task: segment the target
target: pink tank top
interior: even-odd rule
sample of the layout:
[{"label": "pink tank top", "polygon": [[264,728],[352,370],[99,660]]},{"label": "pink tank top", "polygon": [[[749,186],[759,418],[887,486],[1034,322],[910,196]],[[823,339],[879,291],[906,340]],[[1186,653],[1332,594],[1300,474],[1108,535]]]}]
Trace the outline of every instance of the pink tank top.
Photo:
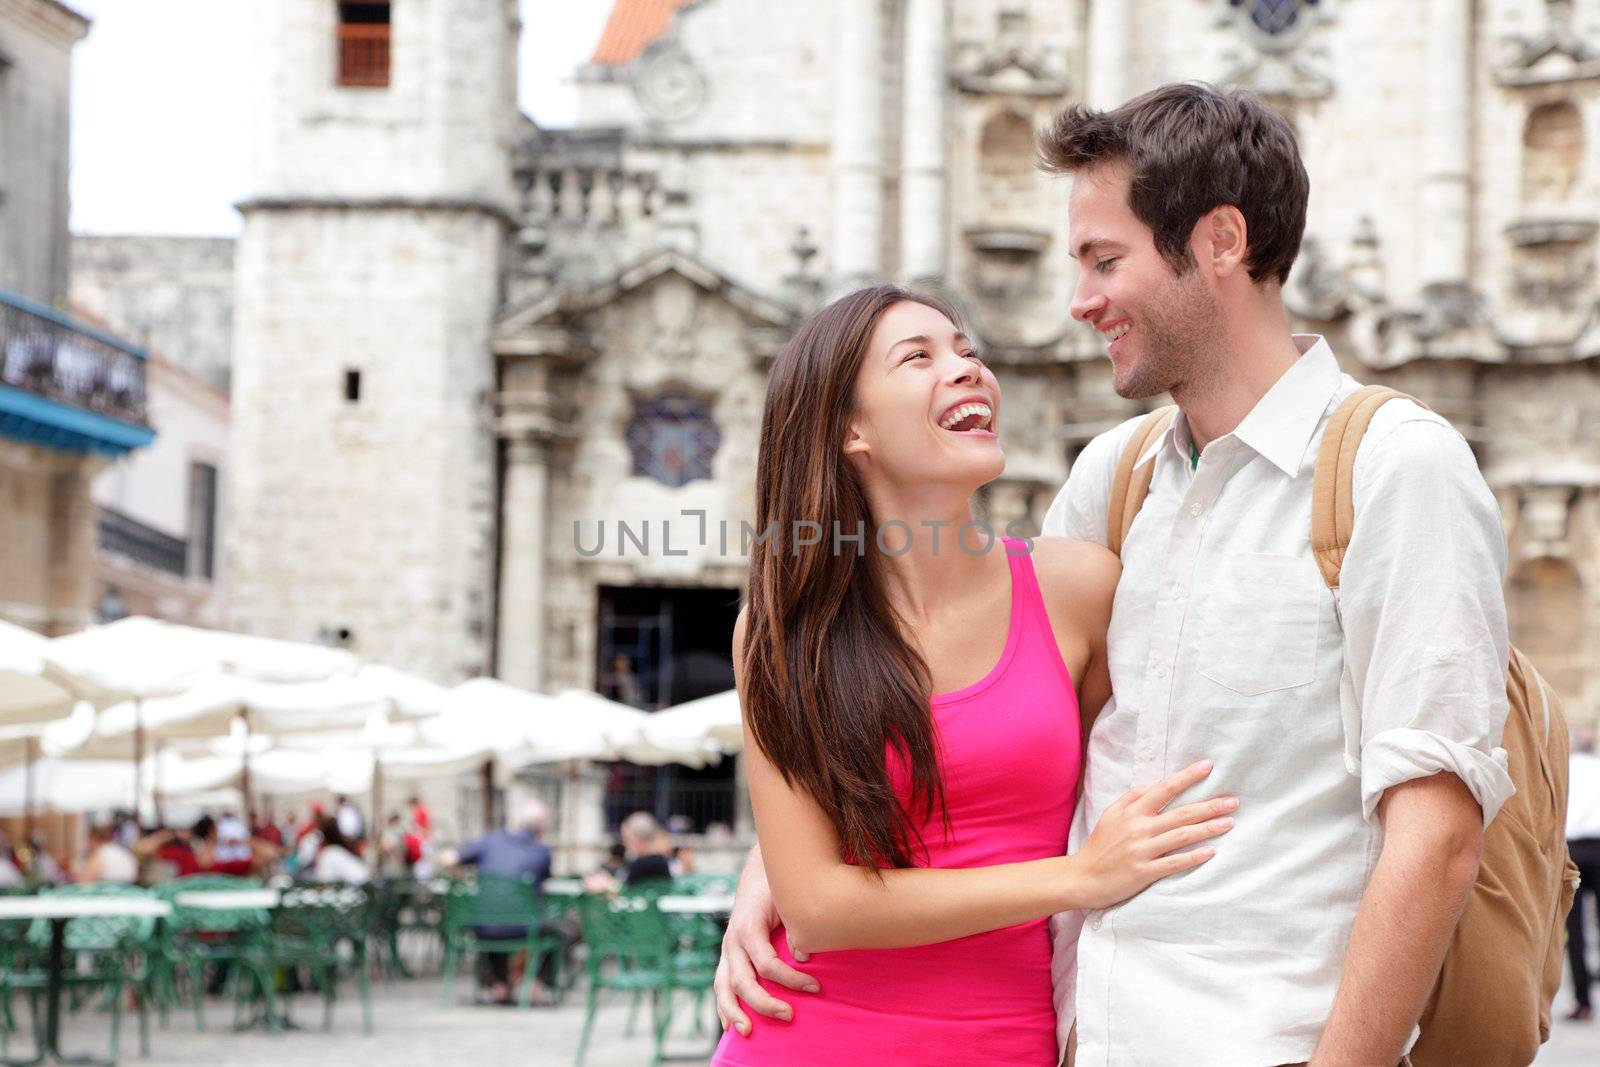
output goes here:
[{"label": "pink tank top", "polygon": [[[1045,919],[952,941],[907,949],[834,951],[814,954],[802,968],[820,981],[820,994],[793,993],[763,981],[768,990],[794,1005],[794,1020],[787,1023],[748,1012],[753,1026],[749,1038],[726,1030],[713,1061],[714,1067],[772,1067],[822,1063],[970,1067],[981,1064],[1051,1067],[1057,1062],[1050,968],[1051,944]],[[997,664],[982,679],[958,691],[934,695],[931,701],[950,822],[948,837],[937,815],[920,828],[928,854],[923,866],[964,869],[1064,855],[1080,766],[1079,712],[1074,686],[1052,633],[1026,544],[1006,539],[1013,594],[1007,642]],[[892,759],[891,772],[904,804],[910,779]],[[795,963],[780,926],[773,943],[783,961]]]}]

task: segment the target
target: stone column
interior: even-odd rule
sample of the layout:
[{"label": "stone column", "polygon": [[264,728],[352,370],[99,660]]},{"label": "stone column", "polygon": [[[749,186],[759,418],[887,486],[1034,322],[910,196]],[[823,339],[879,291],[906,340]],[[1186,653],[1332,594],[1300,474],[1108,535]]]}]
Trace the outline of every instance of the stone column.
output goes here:
[{"label": "stone column", "polygon": [[882,174],[884,95],[881,55],[884,27],[881,0],[837,0],[836,67],[831,161],[832,193],[832,290],[839,291],[871,282],[882,275]]},{"label": "stone column", "polygon": [[1469,270],[1470,149],[1468,121],[1472,92],[1470,60],[1472,39],[1468,0],[1429,0],[1424,109],[1424,158],[1426,162],[1421,201],[1424,241],[1421,251],[1422,279],[1424,287],[1464,285]]},{"label": "stone column", "polygon": [[901,156],[901,276],[912,283],[941,278],[945,275],[946,233],[946,104],[950,91],[947,68],[948,0],[908,0],[906,9]]},{"label": "stone column", "polygon": [[546,551],[546,503],[548,476],[546,446],[536,435],[527,432],[509,439],[501,508],[500,583],[498,592],[497,673],[504,682],[532,690],[538,689],[543,681],[544,558]]},{"label": "stone column", "polygon": [[1113,108],[1125,102],[1131,93],[1128,69],[1130,61],[1129,48],[1132,33],[1131,14],[1132,3],[1127,0],[1091,0],[1089,5],[1086,50],[1086,79],[1083,96],[1087,106],[1098,109]]}]

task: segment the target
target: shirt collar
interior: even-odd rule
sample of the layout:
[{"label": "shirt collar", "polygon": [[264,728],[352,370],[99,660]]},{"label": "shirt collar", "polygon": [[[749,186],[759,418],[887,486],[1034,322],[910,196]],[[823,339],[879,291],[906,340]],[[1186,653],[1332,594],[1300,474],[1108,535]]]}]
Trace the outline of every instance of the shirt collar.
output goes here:
[{"label": "shirt collar", "polygon": [[[1321,335],[1299,334],[1291,336],[1301,355],[1280,377],[1229,436],[1233,436],[1293,478],[1298,475],[1305,452],[1340,381],[1341,371],[1329,344]],[[1182,412],[1141,457],[1141,463],[1165,447],[1171,447],[1187,465],[1192,438]]]}]

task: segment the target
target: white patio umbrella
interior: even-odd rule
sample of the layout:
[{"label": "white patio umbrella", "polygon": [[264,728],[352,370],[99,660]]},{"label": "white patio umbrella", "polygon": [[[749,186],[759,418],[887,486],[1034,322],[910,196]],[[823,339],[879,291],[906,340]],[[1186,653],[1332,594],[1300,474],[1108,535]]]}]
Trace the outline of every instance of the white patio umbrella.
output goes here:
[{"label": "white patio umbrella", "polygon": [[605,723],[574,714],[572,704],[563,706],[557,699],[487,678],[477,678],[453,688],[442,714],[420,722],[422,737],[428,744],[447,749],[476,748],[492,753],[496,759],[512,767],[571,759],[618,759]]},{"label": "white patio umbrella", "polygon": [[0,773],[0,815],[12,816],[25,814],[34,805],[59,812],[78,813],[126,806],[132,789],[134,771],[131,765],[122,761],[95,761],[42,758],[33,763],[31,783],[26,767],[13,767]]},{"label": "white patio umbrella", "polygon": [[0,726],[31,726],[66,718],[80,697],[69,678],[45,656],[50,640],[23,627],[0,620]]},{"label": "white patio umbrella", "polygon": [[744,738],[737,690],[730,689],[719,693],[689,701],[655,713],[644,726],[645,733],[652,743],[664,749],[683,748],[687,749],[706,748],[722,753],[737,753],[743,749]]},{"label": "white patio umbrella", "polygon": [[[146,706],[150,700],[177,695],[173,703],[153,710],[161,736],[192,736],[226,729],[220,725],[239,711],[241,699],[266,699],[265,694],[246,695],[244,681],[269,687],[320,683],[354,674],[358,663],[348,652],[309,643],[285,641],[177,625],[143,617],[132,617],[52,640],[47,658],[81,684],[102,704],[121,698],[132,704],[127,710],[109,709],[95,733],[100,742],[126,735],[134,768],[134,792],[139,794],[146,728]],[[275,707],[287,721],[305,713],[305,705],[285,695]],[[97,749],[93,741],[74,753],[84,757]]]},{"label": "white patio umbrella", "polygon": [[679,731],[657,729],[654,724],[664,712],[648,713],[586,690],[568,689],[558,693],[554,699],[560,712],[578,718],[602,733],[619,759],[642,765],[659,765],[673,763],[699,768],[720,761],[723,749],[700,738],[686,735]]},{"label": "white patio umbrella", "polygon": [[111,698],[96,701],[104,705],[119,700],[173,695],[187,690],[205,676],[219,673],[263,682],[303,683],[356,673],[356,659],[346,651],[304,642],[285,641],[191,627],[135,616],[51,640],[47,658],[81,684],[103,691]]}]

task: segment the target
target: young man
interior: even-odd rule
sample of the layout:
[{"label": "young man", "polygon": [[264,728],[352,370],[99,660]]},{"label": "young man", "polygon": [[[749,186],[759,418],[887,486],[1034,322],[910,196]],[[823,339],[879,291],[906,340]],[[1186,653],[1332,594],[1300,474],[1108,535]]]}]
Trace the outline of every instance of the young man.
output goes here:
[{"label": "young man", "polygon": [[[1207,788],[1241,797],[1241,816],[1215,861],[1103,912],[1062,914],[1056,921],[1056,997],[1062,1043],[1078,1065],[1266,1066],[1401,1063],[1475,877],[1483,828],[1513,791],[1498,744],[1505,718],[1504,531],[1467,443],[1444,420],[1409,402],[1387,403],[1373,421],[1354,467],[1355,528],[1337,598],[1323,584],[1310,549],[1312,474],[1324,420],[1355,388],[1322,338],[1291,335],[1280,294],[1302,239],[1309,184],[1288,124],[1252,95],[1175,84],[1105,113],[1070,107],[1043,136],[1040,153],[1052,171],[1071,174],[1070,247],[1082,270],[1070,313],[1105,337],[1118,393],[1134,399],[1170,393],[1181,414],[1155,444],[1152,489],[1127,537],[1108,644],[1114,694],[1091,734],[1073,848],[1115,797],[1200,757],[1217,764]],[[753,856],[718,970],[719,1007],[739,1024],[738,996],[762,1015],[787,1012],[751,975],[803,990],[807,977],[774,963],[766,938],[776,918]],[[1044,534],[1105,543],[1112,473],[1137,419],[1091,441],[1046,517]]]}]

